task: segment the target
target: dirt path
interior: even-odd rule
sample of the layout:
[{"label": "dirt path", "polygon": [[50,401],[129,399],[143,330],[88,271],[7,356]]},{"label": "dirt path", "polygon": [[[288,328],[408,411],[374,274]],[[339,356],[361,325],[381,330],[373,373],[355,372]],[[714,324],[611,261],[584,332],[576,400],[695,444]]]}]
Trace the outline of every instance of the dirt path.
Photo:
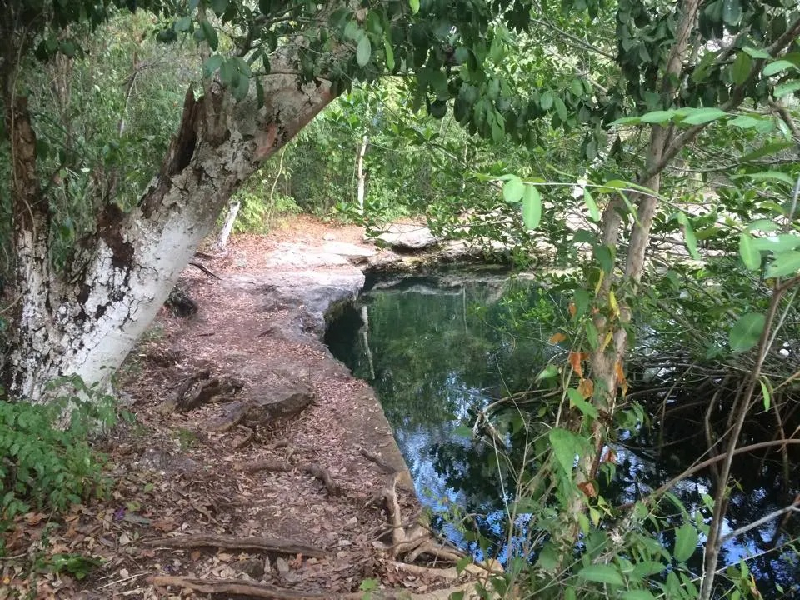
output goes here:
[{"label": "dirt path", "polygon": [[[197,315],[179,319],[164,309],[121,371],[122,394],[136,419],[103,443],[111,458],[116,485],[110,500],[79,507],[54,527],[42,552],[92,556],[104,561],[82,581],[64,572],[23,579],[24,569],[11,563],[0,564],[8,589],[30,590],[40,598],[169,598],[220,597],[242,597],[224,581],[251,582],[263,594],[267,587],[305,593],[291,597],[334,597],[357,592],[364,581],[378,585],[391,598],[404,589],[421,594],[457,583],[453,570],[439,572],[399,567],[384,542],[392,541],[383,492],[391,473],[397,473],[400,522],[413,524],[420,511],[406,468],[378,403],[369,387],[332,358],[321,340],[326,309],[355,297],[364,281],[361,266],[376,250],[362,241],[363,232],[356,227],[333,228],[302,218],[291,228],[267,237],[248,236],[235,239],[226,259],[204,262],[220,279],[189,267],[179,283],[198,304]],[[29,554],[41,532],[38,523],[21,523],[13,550]],[[265,547],[276,540],[295,545],[291,548]],[[15,596],[0,591],[0,599]]]}]

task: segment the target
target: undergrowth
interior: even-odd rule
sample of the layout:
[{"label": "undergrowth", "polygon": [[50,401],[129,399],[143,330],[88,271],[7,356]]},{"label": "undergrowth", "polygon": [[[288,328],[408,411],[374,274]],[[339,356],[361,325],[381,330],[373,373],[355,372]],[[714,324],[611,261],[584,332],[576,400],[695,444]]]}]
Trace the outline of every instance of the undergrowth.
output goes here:
[{"label": "undergrowth", "polygon": [[54,382],[52,389],[60,392],[56,399],[46,404],[33,404],[26,402],[15,402],[0,394],[0,557],[5,553],[5,541],[3,537],[17,517],[32,510],[46,511],[54,515],[92,497],[103,497],[110,488],[110,479],[103,473],[107,458],[91,446],[92,435],[116,424],[117,414],[113,398],[85,385],[78,378]]}]

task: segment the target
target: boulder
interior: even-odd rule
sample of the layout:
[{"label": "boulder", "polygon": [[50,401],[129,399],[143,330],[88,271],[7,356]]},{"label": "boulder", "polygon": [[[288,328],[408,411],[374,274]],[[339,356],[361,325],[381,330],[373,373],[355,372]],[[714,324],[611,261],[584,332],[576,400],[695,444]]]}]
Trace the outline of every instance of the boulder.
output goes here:
[{"label": "boulder", "polygon": [[226,407],[221,418],[212,424],[212,429],[219,431],[227,431],[238,425],[258,428],[271,426],[281,420],[290,418],[298,414],[316,400],[315,392],[308,383],[300,381],[283,383],[273,386],[265,386],[248,390],[249,399],[230,403]]},{"label": "boulder", "polygon": [[428,227],[422,225],[403,223],[393,223],[377,236],[376,240],[379,244],[383,244],[388,246],[395,250],[404,251],[417,251],[433,247],[438,244],[438,240],[432,233]]}]

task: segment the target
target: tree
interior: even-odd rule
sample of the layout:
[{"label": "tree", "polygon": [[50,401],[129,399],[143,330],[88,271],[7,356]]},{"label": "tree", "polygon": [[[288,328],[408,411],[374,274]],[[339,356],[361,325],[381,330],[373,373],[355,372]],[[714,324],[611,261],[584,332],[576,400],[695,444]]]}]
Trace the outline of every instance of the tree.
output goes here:
[{"label": "tree", "polygon": [[[43,399],[46,382],[75,373],[89,383],[105,383],[149,323],[201,239],[207,234],[233,191],[266,160],[276,153],[331,101],[350,86],[353,78],[369,80],[385,73],[416,73],[420,80],[419,97],[437,110],[452,94],[447,73],[453,66],[453,52],[474,62],[482,50],[492,18],[503,17],[524,25],[529,6],[523,2],[362,2],[300,2],[289,6],[262,0],[255,9],[248,2],[228,0],[74,2],[3,0],[0,5],[5,18],[0,26],[0,83],[12,169],[11,180],[15,298],[10,357],[3,376],[12,394],[34,400]],[[151,10],[163,20],[157,37],[166,43],[190,35],[206,53],[201,81],[186,90],[179,126],[158,172],[134,206],[127,211],[108,196],[93,198],[97,216],[90,233],[77,241],[63,268],[57,270],[53,256],[52,205],[54,186],[42,169],[37,123],[26,94],[26,83],[42,59],[81,53],[81,35],[96,28],[115,11],[127,8]]]}]

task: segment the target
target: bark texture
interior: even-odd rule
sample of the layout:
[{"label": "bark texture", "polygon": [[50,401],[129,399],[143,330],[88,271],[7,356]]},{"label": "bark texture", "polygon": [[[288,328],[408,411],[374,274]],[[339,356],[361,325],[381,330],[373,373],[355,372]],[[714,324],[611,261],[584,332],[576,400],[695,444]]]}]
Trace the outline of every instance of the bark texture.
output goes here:
[{"label": "bark texture", "polygon": [[14,182],[13,195],[18,304],[17,324],[6,382],[14,395],[34,401],[46,400],[45,385],[57,377],[78,375],[87,383],[106,384],[167,297],[177,278],[235,189],[264,162],[282,147],[334,98],[328,83],[299,85],[294,75],[273,75],[263,78],[265,104],[259,108],[254,95],[237,103],[225,88],[211,83],[200,98],[189,88],[184,101],[181,122],[161,169],[131,212],[124,212],[111,202],[98,215],[96,232],[79,243],[69,271],[59,276],[51,271],[48,201],[39,186],[36,170],[36,140],[24,97],[15,97],[7,106],[6,117],[12,137]]}]

